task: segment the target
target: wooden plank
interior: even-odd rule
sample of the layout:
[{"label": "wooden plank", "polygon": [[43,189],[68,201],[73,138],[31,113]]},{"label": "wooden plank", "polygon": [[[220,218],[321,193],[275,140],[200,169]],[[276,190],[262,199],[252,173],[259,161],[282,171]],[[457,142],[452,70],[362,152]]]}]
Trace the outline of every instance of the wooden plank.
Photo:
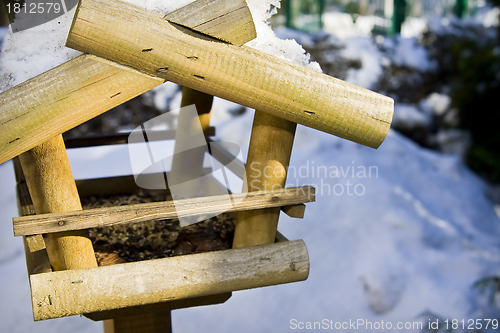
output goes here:
[{"label": "wooden plank", "polygon": [[143,314],[159,312],[162,313],[173,310],[199,306],[204,306],[208,305],[221,304],[227,301],[231,297],[232,293],[229,293],[189,298],[169,301],[161,303],[143,305],[114,310],[110,310],[98,312],[84,314],[84,316],[92,320],[97,321],[121,318]]},{"label": "wooden plank", "polygon": [[237,45],[241,45],[257,37],[253,20],[247,4],[245,0],[197,0],[181,8],[166,15],[164,18],[171,22],[176,23],[202,33],[219,38],[224,41]]},{"label": "wooden plank", "polygon": [[[69,210],[73,211],[82,209],[80,200],[70,167],[62,135],[59,135],[22,154],[19,158],[36,214],[56,212],[61,212]],[[50,263],[54,270],[59,270],[83,268],[98,267],[91,241],[86,230],[61,232],[47,234],[45,241]],[[38,215],[30,215],[34,217]]]},{"label": "wooden plank", "polygon": [[82,211],[66,212],[38,215],[14,218],[14,235],[19,236],[77,230],[121,224],[141,222],[149,220],[174,218],[226,212],[232,212],[270,207],[278,207],[314,201],[316,192],[312,186],[302,186],[304,187],[288,188],[275,191],[259,191],[230,195],[230,200],[224,195],[179,200],[175,201],[175,206],[173,201],[158,202],[112,207],[90,209]]},{"label": "wooden plank", "polygon": [[147,75],[134,70],[91,55],[82,55],[0,94],[0,122],[2,129],[2,134],[0,138],[0,164],[46,141],[55,136],[91,119],[116,106],[161,84],[164,80]]},{"label": "wooden plank", "polygon": [[[297,124],[291,122],[260,111],[256,111],[253,124],[246,169],[246,184],[249,191],[275,190],[284,187]],[[242,211],[237,214],[233,244],[233,248],[238,248],[271,243],[275,240],[280,210],[279,208],[266,208],[257,210]]]},{"label": "wooden plank", "polygon": [[284,119],[311,127],[372,147],[378,147],[386,136],[390,126],[394,108],[392,99],[245,46],[237,46],[216,41],[192,30],[170,23],[157,14],[119,0],[81,0],[67,40],[68,47],[100,56],[191,88],[269,113]]},{"label": "wooden plank", "polygon": [[308,277],[309,269],[309,261],[306,245],[301,240],[240,249],[211,252],[161,259],[121,264],[95,268],[38,274],[30,276],[34,321],[92,312],[163,302],[170,300],[209,295],[292,282],[301,281]]}]

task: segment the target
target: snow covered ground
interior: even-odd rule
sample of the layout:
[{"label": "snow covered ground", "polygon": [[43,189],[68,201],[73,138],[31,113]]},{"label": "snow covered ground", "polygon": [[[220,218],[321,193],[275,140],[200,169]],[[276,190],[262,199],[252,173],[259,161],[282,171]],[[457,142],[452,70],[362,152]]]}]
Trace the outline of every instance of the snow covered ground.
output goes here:
[{"label": "snow covered ground", "polygon": [[[317,188],[317,201],[307,205],[306,216],[304,220],[293,220],[283,215],[280,220],[280,231],[290,239],[304,239],[309,249],[311,268],[309,279],[305,282],[233,293],[232,299],[221,305],[173,311],[173,327],[176,332],[279,332],[310,331],[307,325],[322,324],[313,331],[342,331],[421,332],[419,327],[398,329],[399,324],[423,323],[425,328],[437,318],[453,320],[484,319],[500,319],[500,291],[485,282],[482,289],[475,284],[483,278],[500,277],[500,220],[491,201],[487,197],[487,186],[455,156],[441,154],[421,148],[393,130],[377,151],[299,125],[297,132],[287,186],[310,184]],[[22,241],[12,236],[11,218],[17,215],[14,178],[11,161],[0,165],[1,194],[0,258],[0,332],[98,332],[102,324],[76,317],[33,323]],[[249,111],[239,116],[230,115],[231,104],[217,99],[214,108],[213,123],[221,140],[238,144],[246,155],[253,113]],[[127,161],[126,150],[117,151],[106,149],[96,153],[70,154],[70,159],[76,178],[85,177],[90,173],[98,174],[102,162],[114,173],[126,173],[122,161]],[[366,65],[348,75],[351,81],[369,85],[371,75],[377,75],[382,59],[366,55]],[[354,37],[345,52],[358,55],[366,51],[363,39]],[[409,56],[420,65],[428,65],[428,59],[406,52],[401,57]],[[173,91],[166,86],[159,90],[157,96]],[[87,165],[97,165],[90,171]],[[122,153],[121,160],[114,157]]]}]

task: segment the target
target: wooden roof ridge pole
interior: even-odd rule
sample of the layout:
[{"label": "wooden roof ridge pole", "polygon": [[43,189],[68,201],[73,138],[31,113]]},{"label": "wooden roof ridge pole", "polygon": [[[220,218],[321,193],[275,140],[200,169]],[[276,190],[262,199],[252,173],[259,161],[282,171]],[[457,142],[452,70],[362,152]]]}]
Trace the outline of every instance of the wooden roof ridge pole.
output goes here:
[{"label": "wooden roof ridge pole", "polygon": [[[95,56],[84,54],[20,84],[0,94],[0,124],[2,131],[0,138],[0,163],[7,161],[55,136],[81,124],[165,82],[165,80],[145,74],[126,66]],[[210,15],[198,17],[199,13],[193,14],[195,2],[166,15],[163,19],[179,22],[182,16],[193,17],[186,25],[193,24],[192,29],[216,38],[224,38],[238,45],[255,38],[255,30],[249,9],[242,8],[247,5],[245,0],[233,0],[227,8],[216,3],[225,3],[229,0],[209,0],[212,4]],[[232,25],[237,26],[238,35],[227,36],[227,32]],[[209,21],[210,16],[217,16]]]},{"label": "wooden roof ridge pole", "polygon": [[221,42],[167,21],[155,13],[119,0],[81,0],[71,27],[66,44],[69,47],[117,62],[155,76],[246,106],[353,141],[372,147],[378,147],[387,135],[393,115],[394,103],[391,98],[337,79],[246,46],[237,46]]},{"label": "wooden roof ridge pole", "polygon": [[[81,203],[69,163],[62,135],[59,135],[19,156],[36,214],[79,210],[83,209]],[[88,237],[88,231],[84,230],[46,234],[46,245],[50,261],[54,270],[62,270],[97,267],[97,263],[91,241]]]},{"label": "wooden roof ridge pole", "polygon": [[[256,111],[253,124],[246,168],[246,179],[248,191],[273,190],[284,188],[297,124],[260,111]],[[238,212],[236,220],[235,232],[233,242],[233,248],[240,248],[271,243],[275,241],[280,208],[266,208],[266,209]]]}]

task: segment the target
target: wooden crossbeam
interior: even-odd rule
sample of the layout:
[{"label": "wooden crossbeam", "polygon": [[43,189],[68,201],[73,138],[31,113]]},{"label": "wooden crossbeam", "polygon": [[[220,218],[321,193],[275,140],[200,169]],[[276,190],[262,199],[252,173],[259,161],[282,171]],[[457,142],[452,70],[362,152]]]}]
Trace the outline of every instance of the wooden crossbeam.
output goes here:
[{"label": "wooden crossbeam", "polygon": [[217,294],[233,291],[299,281],[307,279],[309,271],[309,260],[305,243],[299,240],[254,247],[211,252],[161,259],[113,265],[96,268],[37,274],[30,276],[34,320],[39,320],[155,303],[178,299]]},{"label": "wooden crossbeam", "polygon": [[392,99],[245,46],[240,47],[220,42],[199,33],[164,20],[161,16],[147,10],[119,0],[81,0],[65,45],[83,52],[91,53],[170,81],[253,108],[272,114],[278,117],[323,131],[372,147],[378,147],[387,135],[393,115],[393,103]]},{"label": "wooden crossbeam", "polygon": [[304,186],[270,191],[260,191],[230,195],[230,201],[227,196],[215,196],[160,202],[91,209],[82,211],[66,212],[19,217],[13,219],[15,236],[22,236],[47,233],[94,228],[129,223],[134,223],[157,219],[164,219],[213,214],[224,212],[232,212],[264,208],[294,205],[315,201],[315,189],[311,186]]}]

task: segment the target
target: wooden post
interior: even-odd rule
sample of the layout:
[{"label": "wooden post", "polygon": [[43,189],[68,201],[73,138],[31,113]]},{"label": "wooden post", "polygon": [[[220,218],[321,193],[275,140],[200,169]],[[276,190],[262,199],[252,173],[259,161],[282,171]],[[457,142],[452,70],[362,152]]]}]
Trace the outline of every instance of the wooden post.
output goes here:
[{"label": "wooden post", "polygon": [[32,298],[34,317],[35,321],[80,314],[119,309],[224,293],[241,290],[301,281],[307,279],[309,272],[309,258],[305,244],[302,240],[281,242],[248,248],[206,252],[189,255],[119,264],[94,268],[43,273],[31,275]]},{"label": "wooden post", "polygon": [[456,0],[456,2],[454,8],[455,15],[459,18],[462,18],[467,14],[468,10],[468,0]]},{"label": "wooden post", "polygon": [[[36,214],[81,210],[82,207],[67,156],[62,135],[59,135],[41,145],[21,155],[20,160],[35,210]],[[50,261],[54,270],[60,270],[98,267],[91,242],[88,236],[88,232],[84,230],[46,234],[46,245]]]},{"label": "wooden post", "polygon": [[[296,127],[296,123],[285,120],[256,110],[252,131],[246,168],[246,178],[248,191],[269,190],[274,190],[284,188]],[[280,208],[267,208],[265,209],[242,212],[238,213],[233,244],[233,248],[238,248],[271,243],[275,241]]]},{"label": "wooden post", "polygon": [[104,321],[104,333],[111,333],[117,332],[122,333],[165,333],[172,332],[171,319],[171,314],[169,310],[164,313],[160,313],[156,312],[148,314],[141,314],[136,316],[120,318],[118,319]]}]

